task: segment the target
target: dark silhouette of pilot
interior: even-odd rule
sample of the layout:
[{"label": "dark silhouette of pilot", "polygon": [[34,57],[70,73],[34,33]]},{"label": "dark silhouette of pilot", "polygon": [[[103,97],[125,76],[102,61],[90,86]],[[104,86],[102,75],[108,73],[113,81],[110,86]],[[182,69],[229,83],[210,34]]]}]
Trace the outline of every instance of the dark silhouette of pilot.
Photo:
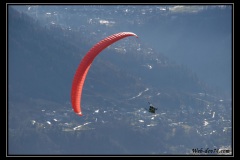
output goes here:
[{"label": "dark silhouette of pilot", "polygon": [[154,111],[158,109],[156,108],[151,105],[150,104],[149,111],[149,112],[154,113],[156,112]]}]

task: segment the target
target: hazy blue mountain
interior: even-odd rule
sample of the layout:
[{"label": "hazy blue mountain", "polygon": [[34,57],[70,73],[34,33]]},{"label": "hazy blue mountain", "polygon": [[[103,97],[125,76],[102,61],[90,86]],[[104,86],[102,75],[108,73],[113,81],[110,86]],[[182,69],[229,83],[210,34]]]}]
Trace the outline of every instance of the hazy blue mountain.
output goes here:
[{"label": "hazy blue mountain", "polygon": [[27,5],[25,6],[14,6],[19,10],[33,17],[39,21],[45,26],[56,25],[56,24],[68,29],[79,30],[88,37],[98,38],[115,33],[120,31],[129,30],[137,34],[143,42],[148,44],[148,47],[152,48],[165,55],[173,61],[186,66],[198,74],[201,79],[210,85],[218,88],[226,92],[230,95],[231,91],[232,45],[232,5],[197,5],[193,6],[183,5],[91,5],[47,5],[43,6],[33,5]]},{"label": "hazy blue mountain", "polygon": [[[94,60],[85,82],[82,99],[82,106],[83,116],[79,117],[73,112],[70,102],[70,93],[72,80],[77,67],[85,53],[97,42],[103,38],[119,31],[118,27],[106,26],[116,24],[114,17],[111,22],[111,15],[116,16],[118,11],[123,11],[123,9],[108,10],[103,7],[84,7],[52,6],[52,13],[47,6],[38,7],[38,12],[29,6],[15,6],[16,10],[10,7],[8,11],[8,151],[9,155],[31,155],[35,154],[52,155],[80,155],[105,154],[131,155],[136,154],[140,155],[153,154],[157,155],[168,154],[193,154],[192,149],[226,149],[231,152],[232,119],[231,115],[232,111],[231,100],[229,95],[218,93],[206,84],[191,69],[173,62],[170,58],[152,48],[149,44],[150,40],[131,37],[122,40],[106,49]],[[158,109],[156,114],[152,114],[147,111],[148,101],[154,104]],[[81,21],[75,24],[80,28],[75,27],[71,19],[78,15],[74,13],[86,13],[79,14]],[[142,27],[140,22],[150,20],[146,19],[133,19]],[[97,23],[104,15],[108,22]],[[98,20],[94,19],[90,13],[101,16]],[[136,8],[135,12],[143,14],[143,9]],[[58,19],[53,21],[51,15],[55,13]],[[133,10],[130,6],[129,11],[124,10],[126,14]],[[26,14],[25,9],[33,12]],[[125,25],[125,29],[133,28]],[[31,14],[37,16],[30,18]],[[129,19],[135,15],[130,14]],[[71,27],[67,26],[69,20]]]}]

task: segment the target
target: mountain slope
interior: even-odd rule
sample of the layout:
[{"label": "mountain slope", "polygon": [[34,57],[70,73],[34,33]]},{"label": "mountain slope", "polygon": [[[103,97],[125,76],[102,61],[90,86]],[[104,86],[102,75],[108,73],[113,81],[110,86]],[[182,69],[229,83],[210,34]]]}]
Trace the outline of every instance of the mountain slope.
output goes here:
[{"label": "mountain slope", "polygon": [[[72,110],[70,102],[70,92],[73,75],[81,59],[92,45],[92,41],[79,32],[66,30],[56,25],[46,28],[40,26],[37,22],[26,15],[9,8],[8,39],[8,138],[9,142],[8,147],[9,154],[134,154],[169,154],[192,153],[191,149],[197,147],[195,144],[202,146],[212,147],[216,146],[220,148],[224,146],[231,147],[231,102],[211,94],[194,74],[183,67],[169,63],[165,57],[159,57],[153,53],[147,54],[149,50],[143,44],[140,51],[132,46],[130,50],[126,47],[126,54],[118,51],[119,46],[110,47],[97,57],[90,70],[85,83],[82,97],[83,117],[77,116]],[[148,100],[158,107],[157,115],[151,114],[146,111]],[[122,43],[135,43],[130,39]],[[124,46],[120,44],[120,48]]]}]

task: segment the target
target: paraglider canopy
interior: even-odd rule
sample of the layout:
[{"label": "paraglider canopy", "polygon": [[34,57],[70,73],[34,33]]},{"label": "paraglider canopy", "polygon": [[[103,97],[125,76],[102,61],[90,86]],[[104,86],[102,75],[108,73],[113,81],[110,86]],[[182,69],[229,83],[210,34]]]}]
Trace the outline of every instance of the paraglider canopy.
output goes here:
[{"label": "paraglider canopy", "polygon": [[82,116],[81,105],[81,98],[83,86],[89,69],[93,61],[98,54],[107,47],[112,44],[124,38],[129,36],[133,36],[138,37],[137,35],[131,32],[120,32],[107,37],[96,44],[91,48],[83,58],[78,67],[73,79],[71,93],[71,100],[73,109],[75,113],[81,116]]}]

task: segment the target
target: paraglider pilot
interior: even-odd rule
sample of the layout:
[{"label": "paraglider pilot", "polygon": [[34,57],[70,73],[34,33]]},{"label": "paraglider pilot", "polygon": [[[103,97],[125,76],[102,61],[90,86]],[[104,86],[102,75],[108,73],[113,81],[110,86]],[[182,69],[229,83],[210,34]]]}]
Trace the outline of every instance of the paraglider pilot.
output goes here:
[{"label": "paraglider pilot", "polygon": [[152,104],[148,102],[150,106],[149,107],[149,112],[154,113],[156,112],[154,111],[158,109],[156,108],[152,105]]}]

